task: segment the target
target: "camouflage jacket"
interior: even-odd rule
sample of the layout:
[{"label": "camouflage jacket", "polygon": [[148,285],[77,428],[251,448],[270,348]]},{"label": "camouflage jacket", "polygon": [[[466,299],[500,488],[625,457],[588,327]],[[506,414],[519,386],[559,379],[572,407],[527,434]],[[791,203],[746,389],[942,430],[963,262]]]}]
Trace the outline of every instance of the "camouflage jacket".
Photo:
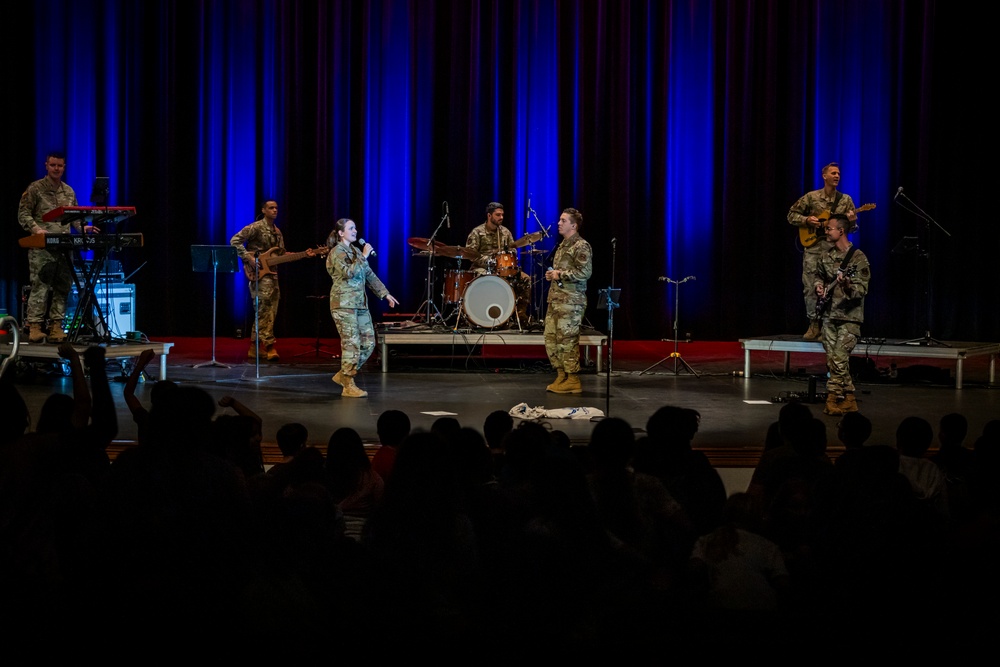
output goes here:
[{"label": "camouflage jacket", "polygon": [[841,251],[835,247],[831,248],[821,256],[817,268],[814,285],[833,285],[833,291],[828,299],[823,299],[820,307],[828,305],[822,315],[825,319],[829,319],[860,323],[864,321],[864,297],[868,292],[871,272],[867,256],[859,249],[854,253],[844,271],[849,281],[837,283],[836,277],[847,251]]},{"label": "camouflage jacket", "polygon": [[[578,305],[585,305],[587,301],[586,294],[587,280],[592,276],[592,249],[589,243],[578,234],[563,240],[555,248],[552,263],[552,268],[561,272],[560,281],[549,281],[548,303],[562,303]],[[563,282],[561,287],[557,282]]]},{"label": "camouflage jacket", "polygon": [[511,231],[507,228],[502,226],[494,233],[488,232],[485,222],[472,230],[467,238],[466,247],[478,251],[479,257],[472,261],[473,265],[480,268],[485,268],[488,259],[500,251],[506,249],[513,250],[514,239]]},{"label": "camouflage jacket", "polygon": [[809,226],[805,218],[818,215],[829,209],[831,215],[837,213],[847,214],[855,210],[855,206],[851,197],[845,193],[841,193],[840,200],[837,204],[836,210],[831,209],[837,193],[828,198],[823,189],[808,192],[801,197],[791,206],[787,215],[787,220],[789,224],[799,227]]},{"label": "camouflage jacket", "polygon": [[366,283],[380,299],[385,298],[389,292],[370,267],[361,250],[340,241],[327,256],[326,263],[327,271],[332,279],[330,294],[330,308],[368,309],[366,289]]},{"label": "camouflage jacket", "polygon": [[230,243],[236,250],[239,257],[246,263],[252,264],[255,259],[254,254],[258,251],[262,253],[277,247],[282,251],[285,249],[283,236],[279,228],[268,223],[267,220],[262,219],[245,226],[230,239]]},{"label": "camouflage jacket", "polygon": [[[70,231],[70,223],[57,221],[45,222],[41,219],[45,213],[62,206],[74,206],[78,205],[74,190],[64,182],[60,182],[59,187],[52,187],[51,183],[47,177],[31,182],[22,195],[18,211],[18,219],[21,226],[30,234],[36,233],[40,230],[50,233],[66,233]],[[77,220],[71,224],[76,231],[81,231],[81,222]]]}]

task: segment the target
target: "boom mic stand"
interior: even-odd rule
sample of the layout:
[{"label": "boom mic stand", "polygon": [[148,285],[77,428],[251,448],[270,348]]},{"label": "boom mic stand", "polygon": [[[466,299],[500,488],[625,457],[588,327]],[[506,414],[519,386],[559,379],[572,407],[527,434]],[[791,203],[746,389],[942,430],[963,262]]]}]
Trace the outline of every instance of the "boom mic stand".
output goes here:
[{"label": "boom mic stand", "polygon": [[[611,390],[610,383],[613,367],[613,317],[614,309],[619,307],[621,290],[610,287],[599,291],[598,309],[608,309],[608,340],[607,351],[606,400],[605,416],[601,417],[593,417],[590,421],[599,421],[610,416],[610,402]],[[612,286],[614,281],[614,272],[616,253],[616,238],[612,238],[611,242],[612,246]]]},{"label": "boom mic stand", "polygon": [[673,328],[674,332],[674,352],[655,363],[641,372],[640,375],[644,374],[669,359],[674,359],[674,374],[679,375],[678,361],[689,372],[699,378],[700,374],[691,367],[682,357],[678,350],[679,336],[679,286],[689,280],[696,280],[696,276],[688,276],[681,280],[673,280],[665,276],[662,276],[657,279],[662,282],[667,282],[675,285],[675,303]]},{"label": "boom mic stand", "polygon": [[[951,238],[951,234],[926,213],[903,192],[903,188],[899,187],[894,198],[895,203],[924,221],[925,233],[925,245],[923,249],[916,246],[917,256],[926,259],[926,267],[923,272],[925,277],[924,305],[926,309],[925,320],[925,337],[900,342],[904,345],[918,345],[951,347],[947,344],[931,337],[932,303],[931,293],[932,279],[932,267],[930,245],[931,231],[930,227],[932,223],[947,236]],[[901,197],[905,202],[900,202]]]},{"label": "boom mic stand", "polygon": [[425,301],[418,307],[418,312],[422,310],[425,311],[424,320],[424,324],[429,327],[433,321],[431,310],[435,312],[438,321],[443,321],[443,316],[433,300],[433,294],[434,278],[433,274],[434,268],[434,261],[436,254],[436,238],[442,226],[449,217],[447,210],[442,217],[436,229],[427,242],[429,255],[426,281],[427,289]]},{"label": "boom mic stand", "polygon": [[[532,254],[531,295],[534,301],[531,305],[533,310],[538,316],[539,322],[544,322],[545,313],[544,312],[546,304],[544,297],[544,290],[535,290],[534,277],[534,254]],[[547,239],[551,237],[549,230],[551,226],[545,227],[538,218],[537,213],[531,206],[530,193],[527,208],[527,218],[534,217],[536,223]]]}]

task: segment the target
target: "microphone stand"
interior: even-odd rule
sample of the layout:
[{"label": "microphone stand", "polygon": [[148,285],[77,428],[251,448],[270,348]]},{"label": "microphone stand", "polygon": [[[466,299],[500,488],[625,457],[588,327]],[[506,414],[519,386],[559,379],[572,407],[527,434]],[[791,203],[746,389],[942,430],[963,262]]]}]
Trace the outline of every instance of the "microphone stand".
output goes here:
[{"label": "microphone stand", "polygon": [[[925,337],[900,342],[904,345],[918,345],[951,347],[946,343],[931,337],[932,303],[931,295],[932,275],[932,266],[930,249],[931,227],[932,223],[947,236],[951,237],[950,233],[946,230],[906,195],[900,187],[894,199],[895,203],[905,210],[915,215],[924,221],[925,233],[925,246],[923,250],[916,248],[918,255],[926,260],[926,267],[924,272],[925,280],[924,303],[926,311],[925,318]],[[899,198],[905,199],[905,203],[900,203]]]},{"label": "microphone stand", "polygon": [[[530,275],[531,281],[531,296],[533,300],[532,307],[534,312],[538,314],[539,321],[544,323],[545,313],[545,309],[544,290],[535,290],[535,265],[535,259],[532,255],[532,270]],[[540,221],[535,210],[530,205],[530,197],[527,209],[528,217],[534,217],[536,223],[543,233],[545,238],[551,238],[549,231],[551,224],[547,229]]]},{"label": "microphone stand", "polygon": [[447,211],[442,217],[437,227],[434,232],[428,240],[428,244],[429,250],[427,274],[426,280],[427,288],[426,297],[424,302],[418,310],[425,310],[424,322],[426,326],[430,326],[432,322],[431,308],[433,308],[438,320],[443,320],[443,317],[433,300],[433,287],[434,281],[433,276],[436,238],[442,226],[449,217]]},{"label": "microphone stand", "polygon": [[260,250],[254,251],[254,279],[255,291],[254,304],[255,312],[254,339],[253,343],[255,347],[255,376],[254,380],[261,381],[260,372],[260,357],[261,353],[260,342],[259,317],[259,307],[260,303],[259,288],[260,269],[259,262]]}]

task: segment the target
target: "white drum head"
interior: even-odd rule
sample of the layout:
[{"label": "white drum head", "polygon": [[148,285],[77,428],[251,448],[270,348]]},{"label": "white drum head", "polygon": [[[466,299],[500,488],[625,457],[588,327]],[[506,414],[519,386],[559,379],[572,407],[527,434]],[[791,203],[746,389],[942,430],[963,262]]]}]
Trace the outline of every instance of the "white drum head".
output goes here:
[{"label": "white drum head", "polygon": [[464,295],[463,308],[469,320],[478,326],[490,328],[501,326],[510,318],[514,311],[516,302],[514,293],[507,281],[496,275],[483,275],[472,281],[466,289]]}]

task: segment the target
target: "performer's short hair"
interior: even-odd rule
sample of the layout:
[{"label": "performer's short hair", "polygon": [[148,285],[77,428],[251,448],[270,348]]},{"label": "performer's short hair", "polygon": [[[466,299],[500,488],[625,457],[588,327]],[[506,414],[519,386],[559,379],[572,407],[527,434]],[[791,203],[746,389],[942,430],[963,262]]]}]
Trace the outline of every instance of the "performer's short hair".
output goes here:
[{"label": "performer's short hair", "polygon": [[494,211],[498,209],[503,210],[504,206],[500,203],[495,201],[489,203],[486,208],[486,216],[490,216]]}]

